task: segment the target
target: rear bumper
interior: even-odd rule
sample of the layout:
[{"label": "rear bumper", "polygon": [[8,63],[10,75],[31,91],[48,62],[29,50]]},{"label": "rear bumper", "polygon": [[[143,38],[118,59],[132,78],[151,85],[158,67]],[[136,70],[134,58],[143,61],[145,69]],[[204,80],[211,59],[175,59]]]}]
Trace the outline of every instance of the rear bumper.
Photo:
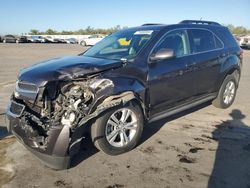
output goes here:
[{"label": "rear bumper", "polygon": [[[21,143],[31,152],[36,156],[49,167],[55,169],[66,169],[70,167],[70,160],[72,156],[79,152],[80,148],[81,138],[82,134],[74,134],[70,136],[70,129],[66,126],[58,126],[52,127],[47,131],[47,135],[45,139],[40,135],[38,129],[36,129],[32,126],[28,124],[24,121],[25,118],[21,116],[19,117],[12,113],[10,109],[10,104],[6,110],[6,123],[8,131],[14,135],[20,143]],[[40,141],[43,141],[47,144],[42,145]]]}]

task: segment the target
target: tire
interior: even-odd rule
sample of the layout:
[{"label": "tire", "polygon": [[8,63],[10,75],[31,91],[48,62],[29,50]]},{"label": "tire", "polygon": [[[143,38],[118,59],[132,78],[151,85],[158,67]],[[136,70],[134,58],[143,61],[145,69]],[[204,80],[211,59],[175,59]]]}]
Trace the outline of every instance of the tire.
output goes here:
[{"label": "tire", "polygon": [[[143,129],[144,120],[141,108],[136,102],[130,102],[125,105],[126,106],[114,108],[109,111],[105,112],[99,117],[96,120],[91,127],[91,137],[93,142],[97,149],[98,149],[109,155],[118,155],[129,151],[133,149],[138,143],[140,139]],[[122,121],[122,114],[126,114],[126,109],[128,113],[129,112],[127,117],[126,121]],[[114,116],[118,120],[120,120],[121,125],[114,122]],[[122,126],[121,122],[125,122]],[[129,129],[124,127],[129,127]]]},{"label": "tire", "polygon": [[80,43],[82,46],[86,46],[86,42],[85,41],[81,41]]},{"label": "tire", "polygon": [[237,91],[238,86],[239,78],[238,72],[237,71],[230,75],[228,75],[226,76],[220,88],[219,92],[217,96],[213,101],[212,103],[215,107],[223,109],[225,109],[229,107],[233,104]]}]

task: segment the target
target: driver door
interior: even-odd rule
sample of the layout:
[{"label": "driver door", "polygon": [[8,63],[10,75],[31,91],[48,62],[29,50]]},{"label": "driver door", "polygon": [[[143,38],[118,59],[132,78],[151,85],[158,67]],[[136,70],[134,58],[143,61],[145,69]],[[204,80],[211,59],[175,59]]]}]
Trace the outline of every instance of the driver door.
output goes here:
[{"label": "driver door", "polygon": [[192,99],[195,94],[194,78],[192,75],[192,69],[189,69],[189,66],[194,60],[192,55],[190,55],[190,47],[188,38],[187,31],[182,29],[169,32],[159,41],[152,51],[151,55],[156,54],[158,50],[165,49],[170,49],[174,51],[174,57],[167,59],[160,60],[156,61],[151,61],[149,58],[149,75],[148,79],[149,87],[150,101],[151,111],[151,115],[154,115],[164,111],[170,108],[181,104],[187,101]]}]

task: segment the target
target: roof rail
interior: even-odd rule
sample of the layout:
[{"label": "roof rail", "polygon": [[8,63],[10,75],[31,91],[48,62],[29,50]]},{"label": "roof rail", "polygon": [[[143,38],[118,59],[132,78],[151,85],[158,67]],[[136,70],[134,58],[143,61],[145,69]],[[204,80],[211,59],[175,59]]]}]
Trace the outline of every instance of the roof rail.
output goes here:
[{"label": "roof rail", "polygon": [[199,24],[210,25],[214,25],[221,26],[219,23],[210,21],[196,20],[184,20],[179,23],[180,24]]},{"label": "roof rail", "polygon": [[157,25],[161,25],[163,24],[155,23],[147,23],[140,26],[146,26]]}]

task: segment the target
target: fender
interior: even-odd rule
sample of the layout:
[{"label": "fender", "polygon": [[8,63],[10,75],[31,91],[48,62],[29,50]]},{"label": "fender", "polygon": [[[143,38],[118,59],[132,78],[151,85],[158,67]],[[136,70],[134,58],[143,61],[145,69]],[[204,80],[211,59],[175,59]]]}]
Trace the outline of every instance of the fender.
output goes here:
[{"label": "fender", "polygon": [[231,55],[227,57],[225,58],[227,59],[223,60],[223,61],[220,68],[220,74],[222,76],[220,76],[218,81],[219,85],[218,83],[218,88],[219,88],[227,75],[231,74],[236,70],[240,73],[240,69],[241,65],[240,64],[240,59],[236,56],[238,55]]},{"label": "fender", "polygon": [[79,123],[80,126],[84,124],[91,119],[95,118],[96,117],[101,113],[106,110],[112,108],[116,106],[123,105],[128,102],[134,100],[138,102],[141,107],[143,111],[144,115],[146,115],[146,112],[144,104],[145,104],[145,96],[146,88],[138,81],[134,79],[130,78],[119,78],[115,77],[117,78],[104,78],[112,82],[112,84],[108,84],[107,87],[103,87],[103,88],[97,91],[96,91],[93,103],[91,107],[87,116],[82,119]]}]

